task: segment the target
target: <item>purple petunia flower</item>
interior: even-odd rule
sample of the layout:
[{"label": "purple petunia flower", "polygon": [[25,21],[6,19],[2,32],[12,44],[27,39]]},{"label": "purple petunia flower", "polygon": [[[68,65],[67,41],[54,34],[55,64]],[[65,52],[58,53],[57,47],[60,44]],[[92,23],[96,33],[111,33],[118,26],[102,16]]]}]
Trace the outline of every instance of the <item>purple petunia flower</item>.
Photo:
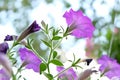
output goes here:
[{"label": "purple petunia flower", "polygon": [[82,11],[73,11],[71,8],[69,12],[64,12],[66,13],[62,16],[67,19],[66,20],[66,21],[69,27],[70,27],[70,32],[71,30],[70,34],[78,38],[84,38],[88,37],[91,38],[93,34],[93,32],[95,29],[91,21],[88,17],[83,15]]},{"label": "purple petunia flower", "polygon": [[7,35],[4,40],[5,41],[12,41],[13,40],[13,36],[9,35]]},{"label": "purple petunia flower", "polygon": [[[74,68],[71,68],[69,69],[63,73],[59,75],[59,78],[62,80],[63,79],[72,80],[74,80],[72,79],[77,80],[77,76],[74,70],[72,69]],[[57,66],[57,71],[60,72],[66,68],[60,66],[58,68]]]},{"label": "purple petunia flower", "polygon": [[113,77],[120,77],[120,64],[118,63],[117,62],[115,59],[110,58],[106,55],[101,56],[98,60],[98,63],[102,65],[100,66],[99,70],[104,73],[104,75],[111,79]]},{"label": "purple petunia flower", "polygon": [[0,80],[10,80],[10,78],[12,75],[12,66],[10,61],[8,57],[4,54],[0,53],[0,65],[2,65],[2,68],[0,70]]},{"label": "purple petunia flower", "polygon": [[12,41],[17,39],[17,36],[13,35],[7,35],[4,40],[5,41]]},{"label": "purple petunia flower", "polygon": [[20,48],[19,50],[19,54],[22,61],[27,63],[26,66],[26,68],[31,69],[32,69],[36,72],[39,72],[40,70],[40,68],[39,67],[42,61],[31,51],[26,48]]},{"label": "purple petunia flower", "polygon": [[0,80],[10,80],[10,76],[2,69],[0,71]]},{"label": "purple petunia flower", "polygon": [[41,28],[36,22],[35,20],[27,29],[23,32],[22,33],[19,37],[17,41],[19,42],[20,41],[30,34],[34,32],[36,32],[40,30]]},{"label": "purple petunia flower", "polygon": [[9,49],[8,44],[9,43],[4,42],[2,43],[0,43],[0,53],[2,53],[6,54],[8,49]]}]

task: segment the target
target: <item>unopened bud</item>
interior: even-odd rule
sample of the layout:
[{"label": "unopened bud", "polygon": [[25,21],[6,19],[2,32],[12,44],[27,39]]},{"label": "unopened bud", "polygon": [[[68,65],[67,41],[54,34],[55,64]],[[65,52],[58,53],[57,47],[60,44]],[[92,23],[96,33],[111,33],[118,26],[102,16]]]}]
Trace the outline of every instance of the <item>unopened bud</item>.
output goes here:
[{"label": "unopened bud", "polygon": [[90,78],[90,75],[94,72],[98,72],[95,70],[88,69],[86,70],[80,74],[79,79],[77,80],[86,80],[89,76]]}]

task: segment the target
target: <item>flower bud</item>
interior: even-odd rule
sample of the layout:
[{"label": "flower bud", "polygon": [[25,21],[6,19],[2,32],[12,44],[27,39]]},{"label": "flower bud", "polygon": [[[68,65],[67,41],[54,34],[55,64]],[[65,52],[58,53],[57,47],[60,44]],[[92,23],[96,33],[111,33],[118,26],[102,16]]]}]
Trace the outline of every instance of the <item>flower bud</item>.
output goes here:
[{"label": "flower bud", "polygon": [[22,32],[22,34],[18,37],[17,42],[21,41],[23,39],[30,34],[34,32],[36,32],[40,30],[41,28],[36,22],[35,20],[26,30]]},{"label": "flower bud", "polygon": [[5,43],[1,43],[0,46],[0,55],[2,53],[6,54],[8,49],[9,49],[8,44],[9,43],[3,42]]}]

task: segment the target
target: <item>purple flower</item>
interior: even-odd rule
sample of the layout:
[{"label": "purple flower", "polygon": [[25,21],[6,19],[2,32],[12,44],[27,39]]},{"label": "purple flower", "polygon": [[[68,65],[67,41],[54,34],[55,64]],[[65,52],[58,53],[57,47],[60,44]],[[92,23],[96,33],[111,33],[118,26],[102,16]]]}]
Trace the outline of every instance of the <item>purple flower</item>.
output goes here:
[{"label": "purple flower", "polygon": [[[72,69],[74,68],[71,68],[69,69],[63,73],[59,75],[59,78],[62,80],[63,79],[72,80],[74,80],[72,79],[77,80],[77,76],[74,70]],[[66,68],[63,67],[57,67],[57,71],[60,72]]]},{"label": "purple flower", "polygon": [[10,76],[2,69],[0,71],[0,80],[10,80]]},{"label": "purple flower", "polygon": [[85,71],[81,73],[78,80],[88,80],[88,76],[89,78],[92,74],[93,73],[98,72],[96,70],[86,69]]},{"label": "purple flower", "polygon": [[20,41],[30,34],[34,32],[36,32],[40,30],[41,28],[36,22],[35,20],[27,29],[23,32],[22,33],[19,37],[17,41],[19,42]]},{"label": "purple flower", "polygon": [[5,41],[13,41],[15,39],[16,41],[17,37],[18,36],[12,35],[7,35],[4,40]]},{"label": "purple flower", "polygon": [[5,54],[1,54],[0,52],[0,65],[2,65],[2,69],[0,69],[0,80],[10,80],[11,74],[12,76],[12,66],[9,59],[8,58]]},{"label": "purple flower", "polygon": [[4,40],[5,41],[12,41],[13,40],[13,36],[9,35],[7,35]]},{"label": "purple flower", "polygon": [[19,54],[22,61],[27,63],[26,66],[27,69],[32,69],[36,72],[39,72],[40,71],[39,67],[42,61],[31,51],[25,48],[20,48],[19,50]]},{"label": "purple flower", "polygon": [[87,37],[91,38],[93,34],[93,32],[95,29],[91,21],[88,17],[83,15],[82,11],[73,11],[71,8],[69,12],[64,12],[66,13],[62,16],[67,19],[66,20],[66,21],[69,27],[71,32],[69,33],[72,35],[78,38],[83,38]]},{"label": "purple flower", "polygon": [[9,43],[4,42],[2,43],[0,43],[0,53],[2,53],[6,54],[8,49],[9,49],[8,44]]},{"label": "purple flower", "polygon": [[104,73],[104,75],[111,79],[113,77],[120,77],[120,64],[118,64],[116,60],[108,57],[109,56],[105,55],[101,56],[98,60],[98,63],[102,65],[100,66],[99,70]]}]

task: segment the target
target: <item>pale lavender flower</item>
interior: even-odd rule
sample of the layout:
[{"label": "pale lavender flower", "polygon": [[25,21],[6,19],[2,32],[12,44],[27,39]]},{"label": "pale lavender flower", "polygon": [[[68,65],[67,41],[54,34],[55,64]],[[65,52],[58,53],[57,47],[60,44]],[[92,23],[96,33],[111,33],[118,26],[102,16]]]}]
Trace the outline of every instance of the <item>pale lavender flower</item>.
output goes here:
[{"label": "pale lavender flower", "polygon": [[82,13],[83,12],[79,10],[77,11],[73,11],[71,8],[69,12],[64,12],[66,13],[62,16],[67,19],[66,20],[66,21],[69,27],[71,32],[69,33],[72,35],[78,38],[84,38],[88,37],[91,38],[93,34],[93,32],[95,29],[90,19]]},{"label": "pale lavender flower", "polygon": [[40,72],[40,68],[39,67],[42,61],[40,60],[42,59],[40,59],[31,51],[26,48],[20,48],[19,50],[19,54],[22,61],[27,63],[26,66],[27,69],[32,69],[36,72]]},{"label": "pale lavender flower", "polygon": [[12,66],[8,58],[5,54],[0,53],[0,65],[2,65],[2,69],[0,71],[0,80],[10,80],[10,78],[12,74]]},{"label": "pale lavender flower", "polygon": [[40,30],[41,28],[36,22],[35,20],[25,31],[24,30],[20,36],[19,36],[17,41],[19,42],[20,41],[30,34],[36,32]]},{"label": "pale lavender flower", "polygon": [[[77,76],[75,70],[74,72],[73,68],[71,68],[69,69],[63,73],[59,75],[59,78],[62,80],[63,79],[72,80],[74,80],[72,79],[77,80]],[[60,72],[66,68],[60,66],[58,68],[57,66],[57,71]]]},{"label": "pale lavender flower", "polygon": [[0,71],[0,80],[10,80],[10,76],[2,69]]},{"label": "pale lavender flower", "polygon": [[111,58],[106,55],[101,56],[98,60],[98,63],[101,64],[100,68],[99,69],[103,74],[104,72],[104,75],[111,79],[113,77],[120,77],[120,66],[119,62],[118,64],[116,60]]},{"label": "pale lavender flower", "polygon": [[9,49],[8,43],[6,42],[2,42],[4,43],[0,43],[0,53],[2,53],[6,54],[8,49]]},{"label": "pale lavender flower", "polygon": [[79,79],[77,80],[87,80],[87,78],[91,76],[93,72],[94,73],[98,71],[95,70],[88,69],[86,70],[80,74]]}]

